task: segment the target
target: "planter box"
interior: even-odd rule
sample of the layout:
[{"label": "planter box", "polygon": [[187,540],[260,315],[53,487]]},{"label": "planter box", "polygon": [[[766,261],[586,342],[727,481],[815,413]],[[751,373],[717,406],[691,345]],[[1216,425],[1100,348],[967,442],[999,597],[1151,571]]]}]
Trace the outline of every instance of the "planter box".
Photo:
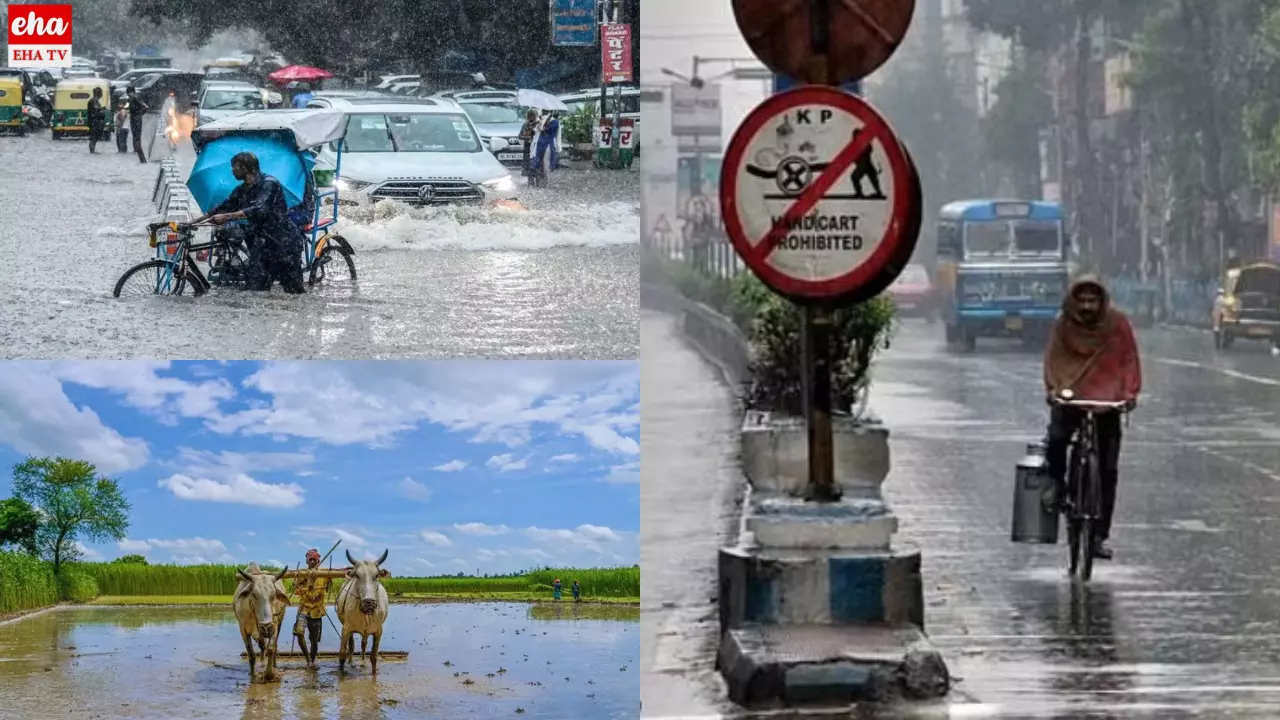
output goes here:
[{"label": "planter box", "polygon": [[[808,439],[806,423],[801,418],[751,411],[744,418],[741,439],[742,469],[755,490],[793,496],[802,496],[808,484]],[[882,485],[890,469],[889,433],[887,428],[878,422],[866,419],[858,420],[836,417],[833,422],[835,480],[847,498],[880,499]]]}]

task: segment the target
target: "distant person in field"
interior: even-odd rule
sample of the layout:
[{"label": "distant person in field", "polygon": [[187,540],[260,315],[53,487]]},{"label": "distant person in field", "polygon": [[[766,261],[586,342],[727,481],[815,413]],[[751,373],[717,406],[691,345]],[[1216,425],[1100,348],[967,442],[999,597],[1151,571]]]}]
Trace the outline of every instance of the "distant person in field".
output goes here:
[{"label": "distant person in field", "polygon": [[556,600],[560,600],[562,596],[562,585],[560,579],[556,578],[553,583],[553,598]]},{"label": "distant person in field", "polygon": [[580,587],[579,582],[575,579],[572,583],[571,590],[573,597],[576,602],[580,601]]}]

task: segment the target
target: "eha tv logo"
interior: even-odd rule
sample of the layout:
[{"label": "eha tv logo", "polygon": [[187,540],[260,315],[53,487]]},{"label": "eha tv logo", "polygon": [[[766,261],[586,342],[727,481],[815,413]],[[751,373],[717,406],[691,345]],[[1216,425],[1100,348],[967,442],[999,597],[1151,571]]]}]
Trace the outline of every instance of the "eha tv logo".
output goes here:
[{"label": "eha tv logo", "polygon": [[71,68],[72,36],[72,6],[68,4],[9,4],[7,17],[8,47],[8,66],[16,68]]}]

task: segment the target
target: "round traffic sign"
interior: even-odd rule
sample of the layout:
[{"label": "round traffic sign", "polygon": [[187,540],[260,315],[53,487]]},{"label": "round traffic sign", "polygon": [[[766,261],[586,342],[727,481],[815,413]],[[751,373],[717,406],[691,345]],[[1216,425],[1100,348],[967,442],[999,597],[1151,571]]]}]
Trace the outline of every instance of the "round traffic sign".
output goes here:
[{"label": "round traffic sign", "polygon": [[864,78],[885,63],[896,50],[907,33],[917,0],[732,0],[737,24],[753,53],[773,71],[807,83],[837,85]]},{"label": "round traffic sign", "polygon": [[720,185],[721,205],[726,233],[744,262],[773,290],[799,300],[863,300],[883,290],[900,272],[918,240],[922,199],[919,178],[913,162],[883,117],[861,98],[833,88],[810,86],[772,96],[750,113],[735,134],[725,154]]}]

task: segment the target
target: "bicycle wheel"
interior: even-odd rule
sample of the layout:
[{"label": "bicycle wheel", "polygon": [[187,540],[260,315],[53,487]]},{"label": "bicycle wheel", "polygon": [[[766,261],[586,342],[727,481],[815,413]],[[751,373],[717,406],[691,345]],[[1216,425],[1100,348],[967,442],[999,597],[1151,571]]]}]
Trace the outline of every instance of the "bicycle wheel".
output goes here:
[{"label": "bicycle wheel", "polygon": [[113,296],[117,298],[123,296],[180,295],[189,294],[198,297],[204,293],[204,287],[192,271],[188,270],[184,277],[177,277],[177,262],[158,259],[154,259],[135,266],[124,273],[114,287]]},{"label": "bicycle wheel", "polygon": [[1067,524],[1069,563],[1068,573],[1074,575],[1079,570],[1081,526],[1079,495],[1079,478],[1081,474],[1080,469],[1076,456],[1076,452],[1073,447],[1070,453],[1066,486],[1066,493],[1070,501],[1067,516]]},{"label": "bicycle wheel", "polygon": [[[336,244],[330,244],[325,247],[320,256],[316,258],[310,269],[309,284],[313,285],[322,281],[341,284],[354,283],[357,278],[357,274],[352,256],[346,249]],[[345,272],[343,267],[345,263]]]},{"label": "bicycle wheel", "polygon": [[1083,545],[1084,556],[1080,574],[1082,580],[1087,581],[1091,578],[1098,543],[1096,529],[1100,516],[1100,468],[1096,452],[1090,451],[1085,486],[1087,490],[1083,505],[1085,518],[1082,523],[1081,532],[1084,540]]}]

